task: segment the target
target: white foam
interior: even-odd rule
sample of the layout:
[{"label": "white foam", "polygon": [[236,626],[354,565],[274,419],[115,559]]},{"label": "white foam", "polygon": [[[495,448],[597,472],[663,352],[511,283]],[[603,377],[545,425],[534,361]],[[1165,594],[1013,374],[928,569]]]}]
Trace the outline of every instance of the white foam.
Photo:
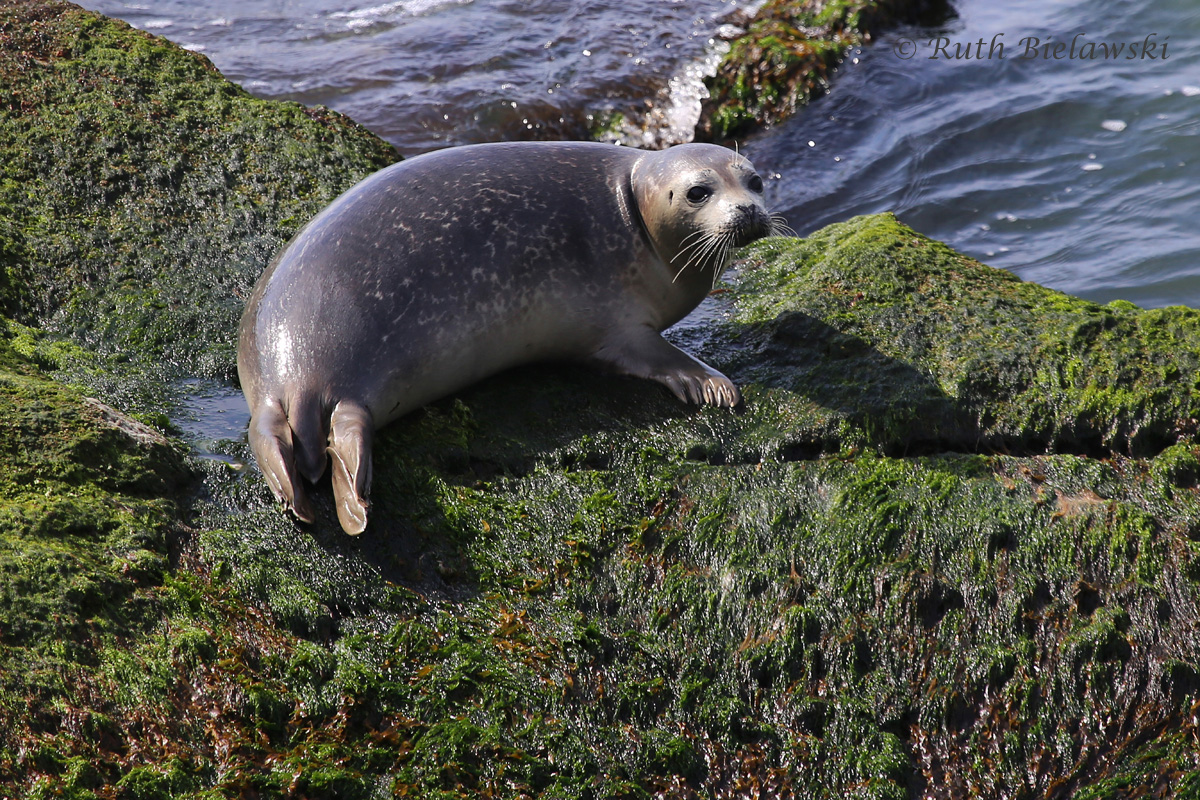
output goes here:
[{"label": "white foam", "polygon": [[1100,124],[1103,129],[1115,132],[1123,132],[1127,127],[1127,123],[1122,120],[1105,120]]},{"label": "white foam", "polygon": [[420,16],[448,6],[463,5],[473,2],[473,0],[396,0],[396,1],[354,10],[330,13],[328,18],[349,20],[346,24],[349,29],[359,29],[373,24],[386,18],[396,16]]},{"label": "white foam", "polygon": [[157,30],[169,27],[175,24],[174,20],[170,19],[161,18],[157,19],[151,19],[140,23],[140,27],[144,30]]},{"label": "white foam", "polygon": [[1200,86],[1189,85],[1185,85],[1182,89],[1182,93],[1186,96],[1195,96],[1200,95]]},{"label": "white foam", "polygon": [[386,16],[404,8],[406,2],[393,2],[382,5],[342,12],[334,12],[329,14],[330,19],[348,19],[352,20],[371,19]]},{"label": "white foam", "polygon": [[659,102],[644,115],[633,119],[626,118],[621,128],[610,140],[620,144],[655,149],[692,141],[700,118],[702,101],[710,95],[703,80],[715,74],[721,60],[730,47],[729,42],[711,38],[702,57],[685,65],[681,71],[670,78],[667,85],[659,94]]},{"label": "white foam", "polygon": [[704,79],[716,74],[717,68],[730,47],[728,42],[714,39],[709,41],[709,46],[701,59],[685,66],[682,72],[672,77],[668,84],[670,105],[665,114],[667,126],[666,136],[671,144],[691,141],[700,118],[702,101],[710,96]]}]

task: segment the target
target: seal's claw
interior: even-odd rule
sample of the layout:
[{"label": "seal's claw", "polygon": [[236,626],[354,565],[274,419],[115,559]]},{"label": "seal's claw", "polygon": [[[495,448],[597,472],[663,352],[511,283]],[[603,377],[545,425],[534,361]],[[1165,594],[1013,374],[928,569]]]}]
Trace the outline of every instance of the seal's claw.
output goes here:
[{"label": "seal's claw", "polygon": [[706,398],[707,402],[718,407],[734,408],[742,401],[739,389],[732,381],[722,374],[717,373],[708,377],[705,382],[706,390],[711,391],[711,399]]},{"label": "seal's claw", "polygon": [[705,375],[693,377],[700,389],[700,396],[692,401],[698,404],[704,404],[726,408],[734,408],[740,401],[740,393],[736,385],[724,375],[703,365],[708,371]]}]

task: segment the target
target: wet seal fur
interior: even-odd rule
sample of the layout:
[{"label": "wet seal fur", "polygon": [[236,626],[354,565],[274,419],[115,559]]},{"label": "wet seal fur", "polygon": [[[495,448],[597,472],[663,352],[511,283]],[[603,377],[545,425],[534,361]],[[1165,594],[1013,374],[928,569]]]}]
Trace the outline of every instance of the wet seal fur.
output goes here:
[{"label": "wet seal fur", "polygon": [[668,343],[659,334],[699,305],[728,264],[732,250],[783,226],[765,211],[762,180],[747,159],[716,145],[690,144],[654,152],[594,143],[526,143],[470,145],[433,152],[388,167],[358,183],[310,221],[270,263],[249,298],[240,326],[238,372],[252,415],[248,433],[253,452],[274,494],[303,522],[315,519],[303,482],[316,483],[330,461],[338,518],[345,532],[356,535],[366,528],[373,430],[421,406],[509,367],[534,360],[575,359],[662,383],[683,401],[731,407],[741,401],[738,389],[726,376]]}]

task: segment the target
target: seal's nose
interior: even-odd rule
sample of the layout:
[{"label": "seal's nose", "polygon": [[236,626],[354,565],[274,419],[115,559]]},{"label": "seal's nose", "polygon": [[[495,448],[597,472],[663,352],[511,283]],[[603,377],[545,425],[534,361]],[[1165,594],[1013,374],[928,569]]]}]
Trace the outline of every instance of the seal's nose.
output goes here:
[{"label": "seal's nose", "polygon": [[745,204],[737,206],[737,214],[733,226],[733,239],[735,246],[740,247],[770,234],[771,229],[769,217],[759,205]]}]

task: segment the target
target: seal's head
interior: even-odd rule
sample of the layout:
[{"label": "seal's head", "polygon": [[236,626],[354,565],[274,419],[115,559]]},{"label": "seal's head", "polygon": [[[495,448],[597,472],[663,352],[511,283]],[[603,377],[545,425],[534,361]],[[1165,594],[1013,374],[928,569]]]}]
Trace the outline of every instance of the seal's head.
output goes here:
[{"label": "seal's head", "polygon": [[708,283],[714,283],[729,261],[733,250],[772,233],[772,219],[763,202],[763,181],[747,159],[731,150],[711,144],[684,144],[663,151],[646,153],[633,168],[632,186],[640,215],[657,254],[674,272],[676,280],[692,280],[702,277]]}]

